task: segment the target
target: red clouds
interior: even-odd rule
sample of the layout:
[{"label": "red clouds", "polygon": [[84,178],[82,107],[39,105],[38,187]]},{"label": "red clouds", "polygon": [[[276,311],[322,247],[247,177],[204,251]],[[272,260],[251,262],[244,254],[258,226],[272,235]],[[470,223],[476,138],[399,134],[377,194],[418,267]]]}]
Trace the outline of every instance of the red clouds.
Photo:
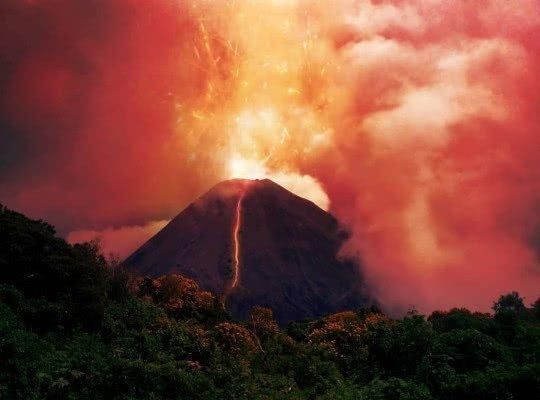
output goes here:
[{"label": "red clouds", "polygon": [[[540,26],[537,2],[422,2],[376,2],[362,1],[353,15],[348,13],[348,29],[355,32],[346,44],[340,39],[339,54],[344,59],[343,80],[337,84],[345,92],[352,86],[349,106],[337,110],[336,147],[322,163],[315,161],[309,172],[325,184],[335,213],[353,229],[353,237],[345,252],[360,252],[366,264],[366,276],[386,308],[399,310],[415,305],[423,311],[462,305],[487,310],[497,294],[517,288],[532,301],[539,295],[540,271],[536,239],[540,228],[538,213],[540,200],[537,150],[540,146],[539,132],[540,120],[533,107],[539,104],[537,71],[540,67],[540,60],[537,55]],[[332,166],[334,158],[341,160],[337,176]]]},{"label": "red clouds", "polygon": [[201,178],[187,160],[190,150],[175,147],[172,133],[176,118],[175,102],[196,99],[205,87],[205,76],[194,66],[192,49],[196,27],[188,4],[165,1],[142,2],[134,1],[69,1],[58,0],[32,2],[6,1],[0,7],[3,22],[0,43],[2,54],[0,113],[3,147],[2,158],[11,160],[0,165],[2,200],[33,215],[50,219],[63,231],[81,228],[91,229],[111,225],[141,223],[170,216],[206,187],[212,178]]}]

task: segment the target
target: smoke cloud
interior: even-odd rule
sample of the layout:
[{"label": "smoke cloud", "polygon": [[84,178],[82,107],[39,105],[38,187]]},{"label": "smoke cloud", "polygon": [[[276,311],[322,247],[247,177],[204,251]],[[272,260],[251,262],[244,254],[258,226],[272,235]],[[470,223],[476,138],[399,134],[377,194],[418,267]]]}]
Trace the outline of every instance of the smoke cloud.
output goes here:
[{"label": "smoke cloud", "polygon": [[[170,1],[22,1],[8,0],[0,5],[0,117],[0,192],[6,205],[52,222],[73,241],[107,231],[107,249],[129,253],[131,229],[171,218],[213,184],[230,177],[269,177],[334,213],[353,234],[342,252],[361,256],[366,280],[385,308],[398,313],[412,306],[424,311],[461,305],[486,311],[499,294],[516,289],[531,302],[540,294],[540,161],[537,154],[540,147],[540,78],[540,3],[535,0],[488,0],[483,2],[428,0],[341,0],[324,2],[304,0]],[[147,229],[135,228],[139,242]]]},{"label": "smoke cloud", "polygon": [[80,243],[98,240],[102,253],[107,256],[118,257],[121,259],[128,257],[133,251],[145,243],[149,238],[158,233],[161,229],[165,227],[169,221],[156,221],[140,226],[125,226],[118,228],[106,228],[100,231],[90,230],[86,230],[72,231],[67,235],[66,240],[71,243]]}]

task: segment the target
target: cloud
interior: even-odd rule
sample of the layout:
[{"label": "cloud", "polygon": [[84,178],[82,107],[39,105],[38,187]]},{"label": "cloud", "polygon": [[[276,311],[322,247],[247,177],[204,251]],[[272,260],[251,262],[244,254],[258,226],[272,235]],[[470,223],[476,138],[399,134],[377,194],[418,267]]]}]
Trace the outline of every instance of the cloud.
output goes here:
[{"label": "cloud", "polygon": [[[486,9],[458,2],[456,10],[449,9],[446,2],[432,2],[368,3],[361,13],[372,13],[375,19],[370,28],[358,21],[358,34],[350,36],[349,43],[340,42],[341,74],[346,78],[336,80],[339,90],[351,93],[345,106],[338,104],[335,148],[320,162],[316,161],[308,172],[319,179],[328,190],[334,211],[354,232],[344,252],[360,253],[365,263],[366,277],[386,308],[397,312],[413,306],[425,311],[459,305],[486,310],[499,293],[518,289],[531,301],[538,296],[540,269],[536,250],[531,246],[530,233],[538,230],[538,174],[538,162],[525,147],[540,145],[534,134],[540,125],[539,117],[530,111],[538,96],[531,94],[529,85],[539,87],[534,72],[540,65],[537,55],[538,42],[530,39],[540,32],[536,16],[520,25],[524,15],[503,15],[491,1]],[[332,168],[332,159],[340,159],[340,176],[325,171]],[[493,24],[493,19],[505,19],[507,31]],[[410,14],[422,16],[423,23],[412,23]],[[381,18],[388,10],[402,17]],[[402,19],[411,24],[395,24]],[[535,8],[531,1],[526,6]]]},{"label": "cloud", "polygon": [[195,161],[191,158],[192,148],[185,146],[173,134],[177,103],[195,101],[204,93],[206,73],[197,68],[193,48],[199,29],[188,5],[181,2],[154,1],[141,3],[128,0],[110,1],[61,0],[52,2],[40,1],[32,2],[6,1],[0,7],[3,23],[0,29],[0,85],[0,124],[2,128],[0,152],[0,190],[4,202],[35,216],[49,218],[64,234],[75,229],[101,229],[110,225],[138,224],[166,218],[178,211],[216,179],[202,160]]},{"label": "cloud", "polygon": [[106,228],[100,231],[90,230],[80,230],[71,232],[67,235],[66,240],[71,243],[77,243],[88,242],[94,240],[98,240],[100,244],[102,252],[107,255],[115,255],[122,259],[128,256],[139,247],[144,244],[147,240],[161,230],[169,221],[166,220],[162,221],[156,221],[140,226],[125,226],[117,228]]}]

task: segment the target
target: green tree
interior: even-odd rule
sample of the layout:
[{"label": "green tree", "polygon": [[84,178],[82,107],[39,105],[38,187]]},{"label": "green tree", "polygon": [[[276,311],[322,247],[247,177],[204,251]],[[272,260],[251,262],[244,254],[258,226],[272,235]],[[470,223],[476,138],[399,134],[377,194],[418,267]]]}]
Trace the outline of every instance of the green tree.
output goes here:
[{"label": "green tree", "polygon": [[520,313],[526,310],[524,303],[523,298],[520,297],[518,293],[514,291],[508,294],[500,296],[497,302],[494,303],[493,308],[496,314],[508,312]]}]

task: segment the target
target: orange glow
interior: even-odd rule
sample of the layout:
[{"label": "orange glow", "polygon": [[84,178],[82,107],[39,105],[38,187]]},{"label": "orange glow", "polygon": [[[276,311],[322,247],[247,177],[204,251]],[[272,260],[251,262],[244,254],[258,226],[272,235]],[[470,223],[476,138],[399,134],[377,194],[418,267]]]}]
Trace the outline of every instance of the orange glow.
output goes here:
[{"label": "orange glow", "polygon": [[200,97],[177,102],[179,143],[192,145],[194,156],[212,153],[222,179],[239,178],[252,179],[269,178],[301,196],[307,198],[327,210],[330,202],[320,182],[314,177],[302,171],[297,161],[301,158],[314,158],[331,145],[332,130],[326,115],[322,111],[331,93],[320,91],[325,75],[333,71],[329,43],[318,39],[315,27],[307,29],[301,18],[298,0],[260,2],[249,0],[219,2],[209,1],[197,1],[192,4],[193,16],[199,21],[196,38],[193,44],[196,65],[207,77],[204,93]]}]

